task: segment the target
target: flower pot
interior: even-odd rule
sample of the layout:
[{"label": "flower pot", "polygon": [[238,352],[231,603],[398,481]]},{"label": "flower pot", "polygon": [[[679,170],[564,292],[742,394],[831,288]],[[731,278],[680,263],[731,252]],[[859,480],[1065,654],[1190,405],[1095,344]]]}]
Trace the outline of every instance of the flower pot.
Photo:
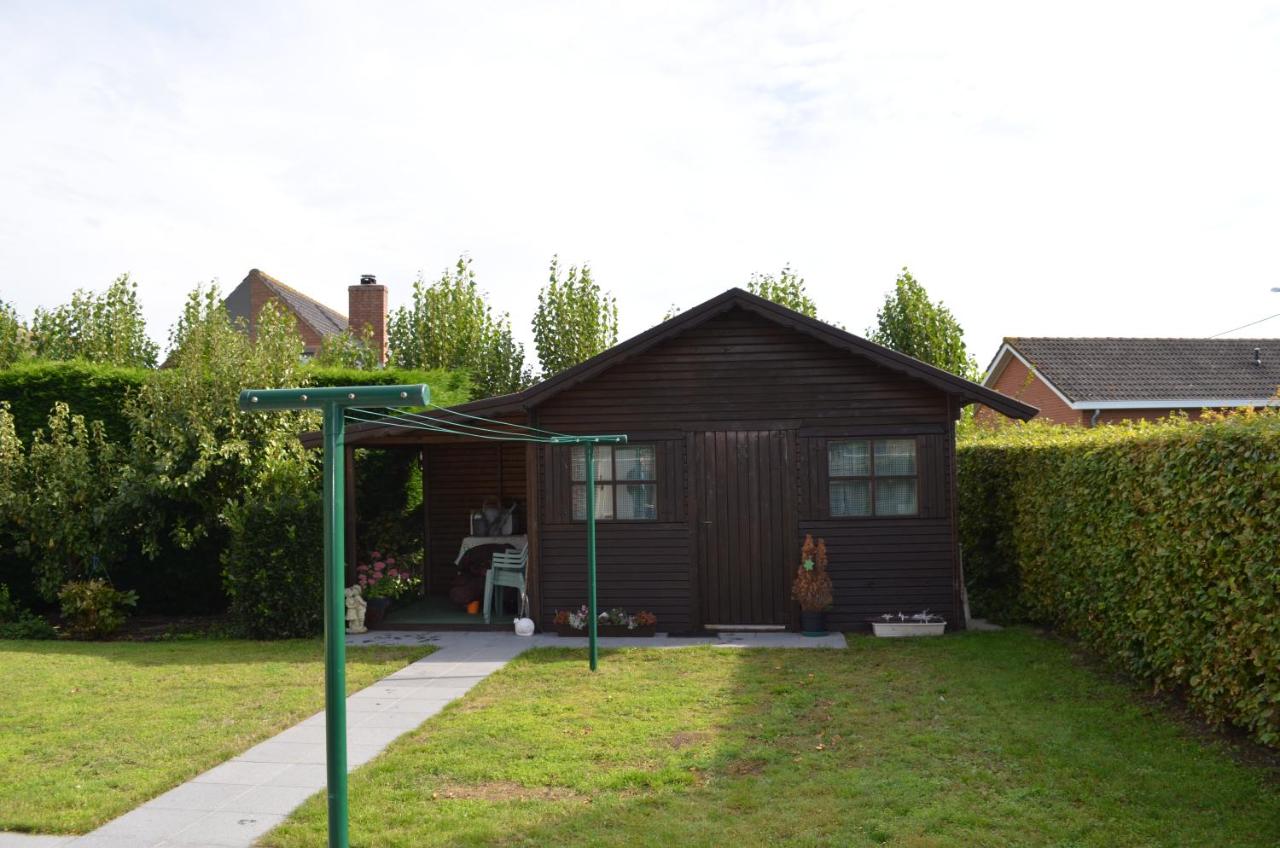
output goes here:
[{"label": "flower pot", "polygon": [[392,603],[392,598],[374,598],[368,600],[365,617],[365,624],[369,629],[380,627]]},{"label": "flower pot", "polygon": [[928,622],[896,621],[871,620],[872,629],[875,636],[885,638],[896,638],[920,636],[942,636],[946,625],[946,621]]},{"label": "flower pot", "polygon": [[820,637],[828,634],[825,628],[824,615],[824,611],[815,611],[801,610],[801,629],[803,635],[813,637]]}]

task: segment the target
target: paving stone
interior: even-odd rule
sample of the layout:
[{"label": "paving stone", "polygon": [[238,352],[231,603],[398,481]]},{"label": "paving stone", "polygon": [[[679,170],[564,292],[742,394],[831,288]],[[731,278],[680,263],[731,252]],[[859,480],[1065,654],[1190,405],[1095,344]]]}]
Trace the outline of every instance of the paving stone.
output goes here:
[{"label": "paving stone", "polygon": [[148,802],[145,806],[149,807],[195,811],[210,811],[220,808],[237,796],[243,794],[248,787],[242,784],[188,782]]},{"label": "paving stone", "polygon": [[275,763],[257,763],[233,759],[194,778],[192,782],[201,783],[215,783],[249,785],[261,784],[280,774],[291,767],[287,764]]},{"label": "paving stone", "polygon": [[285,766],[283,771],[264,781],[262,785],[273,786],[309,787],[313,789],[324,788],[327,784],[327,772],[324,765],[312,764]]},{"label": "paving stone", "polygon": [[190,826],[193,819],[206,813],[187,810],[150,807],[145,805],[115,819],[93,832],[93,835],[158,839],[167,838]]},{"label": "paving stone", "polygon": [[287,815],[317,791],[310,787],[286,786],[258,786],[223,807],[220,811],[226,813]]},{"label": "paving stone", "polygon": [[289,764],[322,763],[326,762],[326,749],[324,743],[279,741],[274,738],[254,746],[235,759],[242,761],[260,763],[284,763]]},{"label": "paving stone", "polygon": [[0,848],[64,848],[74,837],[67,836],[45,835],[0,832]]},{"label": "paving stone", "polygon": [[230,811],[219,811],[207,814],[191,825],[187,830],[167,840],[175,846],[213,848],[243,848],[251,845],[259,837],[284,820],[285,814],[245,813]]}]

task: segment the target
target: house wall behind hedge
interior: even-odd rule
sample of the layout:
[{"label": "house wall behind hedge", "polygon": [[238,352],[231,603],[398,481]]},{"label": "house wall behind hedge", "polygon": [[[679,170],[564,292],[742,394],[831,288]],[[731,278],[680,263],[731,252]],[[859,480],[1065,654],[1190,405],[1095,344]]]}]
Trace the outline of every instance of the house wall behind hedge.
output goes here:
[{"label": "house wall behind hedge", "polygon": [[959,448],[960,529],[968,587],[975,614],[1047,621],[1073,634],[1130,673],[1186,695],[1191,705],[1212,722],[1231,722],[1252,731],[1263,742],[1280,748],[1280,414],[1265,413],[1217,420],[1089,429],[1020,426],[968,437]]}]

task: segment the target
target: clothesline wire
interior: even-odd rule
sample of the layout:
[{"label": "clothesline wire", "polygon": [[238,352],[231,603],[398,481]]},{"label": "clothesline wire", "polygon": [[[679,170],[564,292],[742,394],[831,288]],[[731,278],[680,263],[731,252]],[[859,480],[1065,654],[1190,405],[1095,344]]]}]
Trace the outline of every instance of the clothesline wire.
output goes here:
[{"label": "clothesline wire", "polygon": [[373,416],[365,416],[352,414],[364,411],[353,408],[347,410],[346,417],[350,420],[365,423],[375,423],[408,429],[413,429],[494,441],[511,441],[541,444],[553,444],[552,439],[517,435],[500,435],[496,436],[458,430],[415,422],[403,423],[392,416],[383,415]]},{"label": "clothesline wire", "polygon": [[518,437],[535,438],[546,438],[544,437],[517,432],[513,433],[508,429],[501,430],[463,423],[446,421],[434,417],[412,412],[407,410],[382,410],[356,407],[367,414],[384,415],[396,418],[417,421],[441,427],[456,428],[497,436],[504,436],[513,435]]},{"label": "clothesline wire", "polygon": [[516,423],[499,421],[481,416],[439,406],[433,403],[428,403],[428,406],[448,413],[452,415],[456,415],[492,424],[498,424],[504,426],[514,427],[534,432],[543,433],[555,436],[569,436],[569,434],[544,429]]}]

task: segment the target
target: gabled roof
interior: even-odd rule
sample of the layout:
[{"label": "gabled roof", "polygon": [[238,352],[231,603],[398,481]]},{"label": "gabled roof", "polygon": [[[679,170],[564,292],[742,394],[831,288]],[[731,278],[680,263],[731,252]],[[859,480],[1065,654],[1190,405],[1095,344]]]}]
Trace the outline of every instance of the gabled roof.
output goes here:
[{"label": "gabled roof", "polygon": [[257,281],[264,286],[301,321],[307,324],[321,336],[334,335],[345,331],[349,325],[347,317],[261,271],[255,268],[251,270],[241,284],[227,297],[226,302],[232,319],[243,317],[248,322],[253,317],[243,313],[234,305],[240,300],[234,296],[243,287],[250,286]]},{"label": "gabled roof", "polygon": [[991,366],[985,383],[992,385],[1008,362],[1015,357],[1022,361],[1074,408],[1190,408],[1262,405],[1273,402],[1280,384],[1280,339],[1007,337]]},{"label": "gabled roof", "polygon": [[981,403],[1010,417],[1025,420],[1038,413],[1036,408],[991,389],[789,309],[738,288],[733,288],[709,300],[521,392],[475,401],[454,408],[463,412],[507,413],[527,411],[560,393],[664,342],[734,308],[741,308],[834,347],[865,358],[879,365],[908,377],[920,380],[959,399],[962,404]]}]

